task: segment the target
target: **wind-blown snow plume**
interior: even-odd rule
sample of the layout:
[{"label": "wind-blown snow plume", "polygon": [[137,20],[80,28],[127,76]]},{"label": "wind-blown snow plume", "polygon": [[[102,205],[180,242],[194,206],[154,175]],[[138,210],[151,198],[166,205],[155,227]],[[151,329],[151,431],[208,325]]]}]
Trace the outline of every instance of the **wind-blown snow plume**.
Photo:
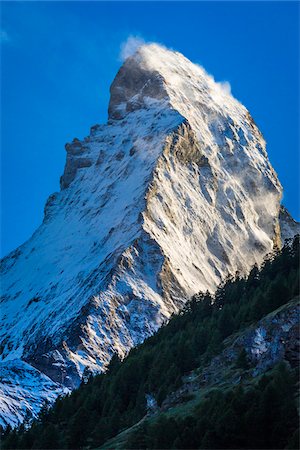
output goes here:
[{"label": "wind-blown snow plume", "polygon": [[140,47],[145,44],[145,41],[140,37],[131,35],[121,45],[120,57],[121,61],[125,61],[128,57],[132,56],[138,49]]},{"label": "wind-blown snow plume", "polygon": [[223,81],[218,83],[222,91],[226,94],[230,95],[231,93],[231,86],[229,82],[227,81]]}]

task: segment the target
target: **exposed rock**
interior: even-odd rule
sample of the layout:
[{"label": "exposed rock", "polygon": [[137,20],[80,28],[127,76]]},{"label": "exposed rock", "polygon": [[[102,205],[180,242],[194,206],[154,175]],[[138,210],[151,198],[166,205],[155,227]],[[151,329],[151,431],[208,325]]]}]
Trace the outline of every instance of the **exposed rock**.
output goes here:
[{"label": "exposed rock", "polygon": [[[161,410],[164,411],[189,399],[191,395],[202,389],[209,387],[217,386],[222,383],[227,385],[238,384],[242,378],[251,380],[252,378],[262,374],[273,368],[279,362],[284,360],[294,367],[299,367],[299,315],[300,309],[299,298],[296,298],[276,311],[271,313],[256,324],[248,328],[236,337],[230,337],[224,342],[225,348],[221,354],[213,358],[208,366],[200,370],[195,370],[183,378],[181,387],[166,398],[162,404]],[[237,359],[242,349],[246,351],[249,363],[249,369],[240,370],[236,365]],[[223,376],[226,371],[226,378]]]},{"label": "exposed rock", "polygon": [[169,97],[166,88],[164,80],[160,72],[147,67],[147,61],[137,55],[127,59],[123,66],[119,70],[110,88],[111,93],[108,112],[110,119],[121,119],[125,117],[128,112],[132,112],[138,109],[141,109],[147,106],[147,98],[159,100]]},{"label": "exposed rock", "polygon": [[294,220],[286,208],[282,205],[281,205],[279,214],[279,218],[281,234],[281,238],[283,242],[287,239],[293,238],[296,234],[300,234],[300,223]]},{"label": "exposed rock", "polygon": [[5,428],[8,424],[12,426],[16,426],[23,421],[24,417],[37,417],[40,410],[41,406],[50,404],[56,399],[58,395],[68,394],[68,390],[60,385],[55,383],[49,378],[28,364],[19,360],[13,360],[4,364],[0,364],[0,394],[1,406],[0,425]]}]

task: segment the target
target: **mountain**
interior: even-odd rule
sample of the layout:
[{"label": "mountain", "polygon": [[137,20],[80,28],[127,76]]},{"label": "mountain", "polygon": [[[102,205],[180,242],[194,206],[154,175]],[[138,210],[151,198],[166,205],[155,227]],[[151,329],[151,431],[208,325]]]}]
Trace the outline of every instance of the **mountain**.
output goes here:
[{"label": "mountain", "polygon": [[49,385],[52,393],[78,386],[83,375],[105,370],[113,354],[124,357],[128,351],[153,333],[196,292],[215,291],[221,281],[237,272],[246,275],[254,264],[260,265],[268,253],[281,247],[282,239],[300,228],[280,207],[282,188],[268,159],[263,138],[246,108],[233,98],[224,84],[218,84],[200,67],[193,64],[179,53],[152,44],[143,46],[123,64],[112,84],[107,125],[93,126],[89,136],[66,145],[67,158],[60,191],[50,196],[46,204],[43,222],[31,238],[2,260],[1,349],[1,366],[5,372],[3,392],[8,406],[2,416],[2,424],[15,424],[30,412],[34,414],[42,406],[35,396],[25,405],[21,393],[26,379],[34,373],[31,386],[42,385],[43,399],[52,400],[47,394]]},{"label": "mountain", "polygon": [[247,278],[238,278],[224,282],[214,295],[198,294],[176,315],[154,335],[132,350],[122,362],[113,357],[107,373],[89,377],[67,397],[57,400],[52,408],[43,411],[31,425],[3,435],[3,449],[57,448],[150,449],[182,449],[215,448],[268,449],[299,448],[297,433],[299,422],[297,408],[299,389],[299,235],[265,262],[260,270],[254,267]]}]

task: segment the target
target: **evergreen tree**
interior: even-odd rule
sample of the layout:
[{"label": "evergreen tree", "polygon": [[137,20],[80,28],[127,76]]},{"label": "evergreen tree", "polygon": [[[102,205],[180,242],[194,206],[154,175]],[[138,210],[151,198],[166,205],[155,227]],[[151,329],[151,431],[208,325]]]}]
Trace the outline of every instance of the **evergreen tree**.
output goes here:
[{"label": "evergreen tree", "polygon": [[80,407],[79,409],[72,418],[68,427],[67,433],[68,437],[68,448],[72,449],[79,448],[83,448],[88,431],[88,427],[89,413],[84,407]]},{"label": "evergreen tree", "polygon": [[249,369],[249,365],[247,353],[245,349],[246,348],[242,348],[240,352],[236,361],[236,367],[241,369],[245,370]]},{"label": "evergreen tree", "polygon": [[[59,438],[59,434],[56,427],[51,423],[50,423],[46,425],[45,426],[41,435],[37,442],[35,443],[36,447],[36,448],[43,449],[54,449],[56,450],[61,448],[60,440]],[[25,446],[24,448],[30,448]]]}]

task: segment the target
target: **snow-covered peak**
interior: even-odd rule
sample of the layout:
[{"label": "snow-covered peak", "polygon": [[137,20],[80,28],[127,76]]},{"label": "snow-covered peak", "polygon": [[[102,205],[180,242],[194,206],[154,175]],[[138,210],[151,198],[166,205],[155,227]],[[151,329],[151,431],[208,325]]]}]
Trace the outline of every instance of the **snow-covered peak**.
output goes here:
[{"label": "snow-covered peak", "polygon": [[127,59],[118,72],[110,88],[109,119],[122,119],[129,113],[135,110],[140,109],[147,108],[154,103],[159,104],[162,108],[169,103],[169,96],[166,87],[166,82],[161,73],[151,62],[151,55],[154,47],[160,50],[159,46],[148,45],[141,48],[132,56]]},{"label": "snow-covered peak", "polygon": [[[105,369],[113,353],[124,356],[129,349],[153,333],[196,292],[209,290],[213,292],[221,281],[237,272],[245,275],[255,263],[260,264],[268,253],[281,245],[279,214],[282,188],[268,159],[263,138],[245,107],[200,67],[179,54],[152,43],[142,47],[123,64],[112,84],[108,123],[92,127],[90,135],[66,145],[67,158],[60,191],[50,196],[46,204],[44,221],[28,241],[5,258],[2,263],[1,346],[0,359],[5,366],[18,366],[20,360],[32,366],[55,382],[71,389],[78,384],[85,370],[96,372]],[[18,404],[9,389],[3,392]],[[20,382],[24,388],[25,373]]]},{"label": "snow-covered peak", "polygon": [[248,111],[231,96],[228,84],[215,82],[213,78],[200,66],[191,62],[181,54],[156,44],[149,44],[141,46],[132,56],[127,58],[117,74],[111,86],[111,98],[109,108],[109,116],[113,119],[120,119],[136,108],[149,108],[149,100],[160,101],[162,107],[172,107],[197,124],[197,118],[192,116],[196,113],[193,108],[198,112],[203,104],[203,112],[210,108],[225,115],[234,113],[237,118],[245,117]]}]

